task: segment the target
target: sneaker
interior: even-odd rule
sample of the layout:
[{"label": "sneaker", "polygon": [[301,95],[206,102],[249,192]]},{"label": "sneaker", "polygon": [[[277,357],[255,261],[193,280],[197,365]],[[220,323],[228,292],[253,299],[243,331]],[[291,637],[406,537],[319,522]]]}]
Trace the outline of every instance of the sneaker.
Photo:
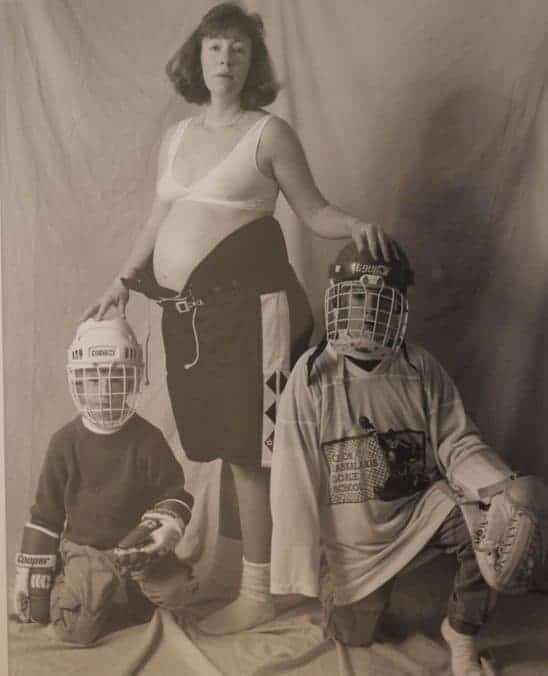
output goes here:
[{"label": "sneaker", "polygon": [[476,636],[465,635],[458,632],[452,628],[447,617],[443,621],[441,627],[441,632],[442,636],[450,648],[451,660],[451,667],[453,676],[495,676],[495,672],[493,666],[484,658],[479,655]]}]

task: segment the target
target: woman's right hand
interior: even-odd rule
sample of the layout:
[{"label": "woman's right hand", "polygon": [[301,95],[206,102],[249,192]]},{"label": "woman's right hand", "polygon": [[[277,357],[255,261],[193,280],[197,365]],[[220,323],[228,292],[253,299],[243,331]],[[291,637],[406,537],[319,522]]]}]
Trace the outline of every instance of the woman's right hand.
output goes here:
[{"label": "woman's right hand", "polygon": [[129,290],[125,287],[120,278],[116,278],[101,297],[94,303],[87,308],[78,321],[82,322],[93,316],[96,320],[101,320],[111,306],[117,308],[119,314],[125,318],[126,307],[129,299]]}]

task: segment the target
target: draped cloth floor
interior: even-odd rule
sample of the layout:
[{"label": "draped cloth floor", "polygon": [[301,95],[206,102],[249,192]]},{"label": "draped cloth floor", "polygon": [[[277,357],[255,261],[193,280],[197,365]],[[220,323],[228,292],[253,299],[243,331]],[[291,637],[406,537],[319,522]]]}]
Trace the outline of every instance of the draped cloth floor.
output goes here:
[{"label": "draped cloth floor", "polygon": [[[435,352],[453,376],[486,439],[520,471],[534,471],[548,479],[548,421],[543,400],[548,366],[544,347],[547,318],[548,99],[545,95],[548,63],[548,5],[542,0],[391,0],[250,0],[247,6],[263,14],[267,40],[283,90],[270,109],[288,120],[299,134],[318,185],[329,200],[364,219],[385,225],[407,247],[418,280],[411,294],[410,336]],[[1,87],[2,283],[8,586],[12,585],[14,559],[49,438],[74,412],[65,381],[65,357],[81,313],[116,273],[151,205],[159,138],[169,124],[197,111],[175,96],[163,73],[165,63],[213,1],[205,0],[12,0],[0,3]],[[219,461],[200,466],[187,460],[177,438],[164,382],[164,358],[159,331],[159,309],[140,298],[131,300],[128,316],[142,340],[150,321],[150,384],[143,396],[139,411],[164,431],[184,469],[197,502],[184,544],[185,555],[206,568],[218,536],[220,513],[230,509]],[[36,627],[11,627],[10,649],[14,658],[46,668],[48,657],[75,660],[74,673],[86,673],[86,660],[102,653],[104,664],[117,663],[126,654],[118,645],[150,646],[151,661],[182,648],[156,638],[175,635],[190,646],[187,634],[160,612],[151,624],[108,639],[94,651],[58,651]],[[317,319],[316,337],[321,333],[321,304],[327,266],[342,244],[311,237],[281,198],[277,211],[297,272],[308,290]],[[543,655],[542,628],[526,641],[511,612],[499,630],[509,640],[503,652],[521,641],[532,651],[527,663]],[[303,650],[319,641],[317,625],[304,616]],[[316,658],[350,664],[354,653],[327,651]],[[274,626],[287,638],[295,632],[284,619]],[[529,600],[514,600],[516,607],[529,619]],[[235,645],[256,645],[244,636]],[[206,654],[218,649],[207,641]]]},{"label": "draped cloth floor", "polygon": [[[165,611],[157,610],[150,623],[121,630],[104,638],[92,648],[64,646],[50,637],[48,630],[34,625],[10,624],[10,676],[52,676],[56,674],[81,675],[107,673],[111,676],[153,676],[177,674],[188,676],[319,676],[450,676],[447,651],[439,635],[439,628],[450,583],[451,566],[441,557],[407,574],[396,584],[389,614],[397,619],[399,634],[366,648],[346,648],[323,638],[319,605],[315,600],[306,600],[303,604],[283,613],[272,622],[235,636],[207,637],[196,628],[196,620],[214,608],[215,603],[192,606],[186,616],[177,618]],[[501,597],[494,617],[482,635],[482,651],[496,666],[501,676],[542,676],[548,664],[548,596],[530,594],[524,597]]]}]

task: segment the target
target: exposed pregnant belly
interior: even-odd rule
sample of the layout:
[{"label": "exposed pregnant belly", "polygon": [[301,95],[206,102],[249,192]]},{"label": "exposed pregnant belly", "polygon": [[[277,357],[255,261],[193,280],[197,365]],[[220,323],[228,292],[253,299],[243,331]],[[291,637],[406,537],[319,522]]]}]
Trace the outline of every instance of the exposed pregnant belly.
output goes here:
[{"label": "exposed pregnant belly", "polygon": [[178,291],[182,290],[195,267],[224,239],[243,225],[265,215],[264,211],[259,212],[232,208],[187,200],[179,200],[173,204],[158,232],[154,250],[153,263],[156,280],[161,286]]}]

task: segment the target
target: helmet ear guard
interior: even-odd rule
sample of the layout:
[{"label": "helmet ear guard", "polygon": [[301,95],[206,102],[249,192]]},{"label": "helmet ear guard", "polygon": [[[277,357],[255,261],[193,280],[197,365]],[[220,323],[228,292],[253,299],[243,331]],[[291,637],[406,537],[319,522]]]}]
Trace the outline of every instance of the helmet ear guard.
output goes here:
[{"label": "helmet ear guard", "polygon": [[120,316],[115,318],[102,320],[89,319],[79,326],[74,340],[68,350],[67,374],[70,392],[76,408],[90,424],[104,431],[115,431],[123,426],[135,412],[141,388],[144,366],[142,350],[128,322]]},{"label": "helmet ear guard", "polygon": [[408,318],[407,288],[413,281],[413,273],[403,251],[398,260],[388,261],[374,259],[368,250],[358,251],[353,242],[344,247],[329,271],[330,283],[325,294],[325,319],[327,340],[339,353],[358,357],[363,360],[381,360],[399,349],[405,337]]}]

